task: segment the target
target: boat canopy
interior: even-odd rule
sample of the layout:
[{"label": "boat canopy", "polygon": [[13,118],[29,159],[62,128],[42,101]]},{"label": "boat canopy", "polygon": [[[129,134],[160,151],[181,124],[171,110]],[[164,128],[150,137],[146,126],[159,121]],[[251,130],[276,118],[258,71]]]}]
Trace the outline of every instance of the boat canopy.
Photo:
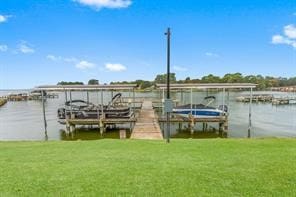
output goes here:
[{"label": "boat canopy", "polygon": [[137,84],[113,84],[111,85],[44,85],[35,87],[34,90],[51,91],[90,91],[107,90],[135,90],[133,89],[137,88]]}]

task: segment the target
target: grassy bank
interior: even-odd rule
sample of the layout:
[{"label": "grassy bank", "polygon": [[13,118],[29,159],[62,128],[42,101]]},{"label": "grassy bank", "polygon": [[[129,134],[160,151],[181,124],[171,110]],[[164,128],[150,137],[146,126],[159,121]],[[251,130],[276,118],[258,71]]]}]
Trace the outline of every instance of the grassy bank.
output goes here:
[{"label": "grassy bank", "polygon": [[290,196],[296,194],[296,139],[265,139],[249,140],[215,139],[213,140],[173,140],[171,144],[157,141],[110,140],[63,142],[0,142],[0,195],[17,195],[32,196],[44,194],[51,195],[82,195],[87,193],[91,195],[99,194],[112,195],[161,195],[184,196],[192,195],[215,196],[237,196],[241,195],[248,196]]}]

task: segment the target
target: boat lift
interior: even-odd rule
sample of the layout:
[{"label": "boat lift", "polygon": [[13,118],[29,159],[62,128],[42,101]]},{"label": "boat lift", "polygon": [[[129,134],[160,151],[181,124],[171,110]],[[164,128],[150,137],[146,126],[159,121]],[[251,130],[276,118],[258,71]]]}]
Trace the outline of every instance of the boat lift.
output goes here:
[{"label": "boat lift", "polygon": [[[122,85],[115,84],[113,85],[44,85],[35,87],[33,90],[36,90],[41,91],[42,95],[42,102],[43,120],[44,124],[45,140],[49,139],[48,138],[47,129],[47,121],[46,117],[45,100],[46,100],[45,96],[45,92],[64,92],[65,94],[65,102],[71,101],[69,102],[72,103],[72,92],[76,91],[85,92],[86,92],[87,96],[87,102],[89,102],[89,92],[97,92],[98,101],[99,103],[99,93],[100,91],[100,96],[101,106],[103,106],[104,100],[104,91],[111,91],[111,97],[113,97],[113,91],[117,91],[121,90],[128,91],[130,96],[131,91],[133,95],[132,104],[132,109],[135,110],[135,89],[137,86],[137,84],[132,84]],[[101,118],[100,118],[99,122],[100,128],[101,134],[103,125]],[[102,117],[104,117],[104,110],[105,109],[101,108],[102,112]],[[68,94],[69,95],[69,99],[71,100],[68,100]]]},{"label": "boat lift", "polygon": [[[194,89],[199,90],[207,90],[211,89],[222,90],[223,92],[222,103],[223,109],[225,105],[225,92],[226,90],[235,89],[240,89],[238,90],[245,89],[249,89],[250,93],[249,109],[248,116],[248,131],[247,135],[249,139],[251,137],[252,121],[252,103],[253,89],[256,88],[257,84],[249,83],[189,83],[187,84],[170,84],[170,90],[172,90],[181,91],[181,97],[183,97],[182,91],[184,90],[190,90],[190,102],[191,108],[192,110],[193,100],[193,91]],[[156,84],[156,87],[161,90],[162,90],[162,100],[164,100],[165,91],[167,90],[167,85],[165,84]],[[228,98],[229,96],[229,90],[228,92]]]}]

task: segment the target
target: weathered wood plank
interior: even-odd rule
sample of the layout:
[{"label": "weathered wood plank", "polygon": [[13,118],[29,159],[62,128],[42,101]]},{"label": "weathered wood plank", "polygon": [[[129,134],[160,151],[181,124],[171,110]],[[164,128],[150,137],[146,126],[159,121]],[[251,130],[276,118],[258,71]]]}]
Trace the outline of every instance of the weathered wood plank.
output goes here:
[{"label": "weathered wood plank", "polygon": [[131,136],[132,139],[156,139],[160,140],[163,139],[162,133],[159,125],[157,119],[157,117],[153,109],[152,105],[152,101],[147,100],[143,102],[141,111],[140,112],[139,116],[136,123]]}]

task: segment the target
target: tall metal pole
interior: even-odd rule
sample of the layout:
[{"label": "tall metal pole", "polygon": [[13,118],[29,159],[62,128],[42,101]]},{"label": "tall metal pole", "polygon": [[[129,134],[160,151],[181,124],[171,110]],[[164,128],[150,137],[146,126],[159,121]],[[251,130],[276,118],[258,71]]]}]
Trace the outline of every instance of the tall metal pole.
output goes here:
[{"label": "tall metal pole", "polygon": [[225,88],[223,88],[223,92],[222,105],[222,109],[224,113],[225,107]]},{"label": "tall metal pole", "polygon": [[42,104],[43,114],[44,126],[45,136],[45,140],[48,140],[47,129],[47,123],[45,109],[45,93],[42,89],[41,93],[42,95],[41,94],[42,98]]},{"label": "tall metal pole", "polygon": [[190,92],[190,105],[191,115],[193,115],[193,90],[191,87]]},{"label": "tall metal pole", "polygon": [[133,87],[133,112],[135,112],[135,89]]},{"label": "tall metal pole", "polygon": [[[168,28],[166,33],[165,34],[167,37],[167,99],[170,99],[170,37],[171,35],[170,28]],[[167,121],[166,138],[166,142],[169,143],[170,141],[170,112],[167,112]]]},{"label": "tall metal pole", "polygon": [[251,87],[250,91],[250,95],[249,110],[249,117],[248,132],[248,138],[252,137],[251,136],[252,119],[252,104],[253,94],[253,90]]},{"label": "tall metal pole", "polygon": [[89,91],[85,92],[87,93],[87,103],[89,103]]}]

